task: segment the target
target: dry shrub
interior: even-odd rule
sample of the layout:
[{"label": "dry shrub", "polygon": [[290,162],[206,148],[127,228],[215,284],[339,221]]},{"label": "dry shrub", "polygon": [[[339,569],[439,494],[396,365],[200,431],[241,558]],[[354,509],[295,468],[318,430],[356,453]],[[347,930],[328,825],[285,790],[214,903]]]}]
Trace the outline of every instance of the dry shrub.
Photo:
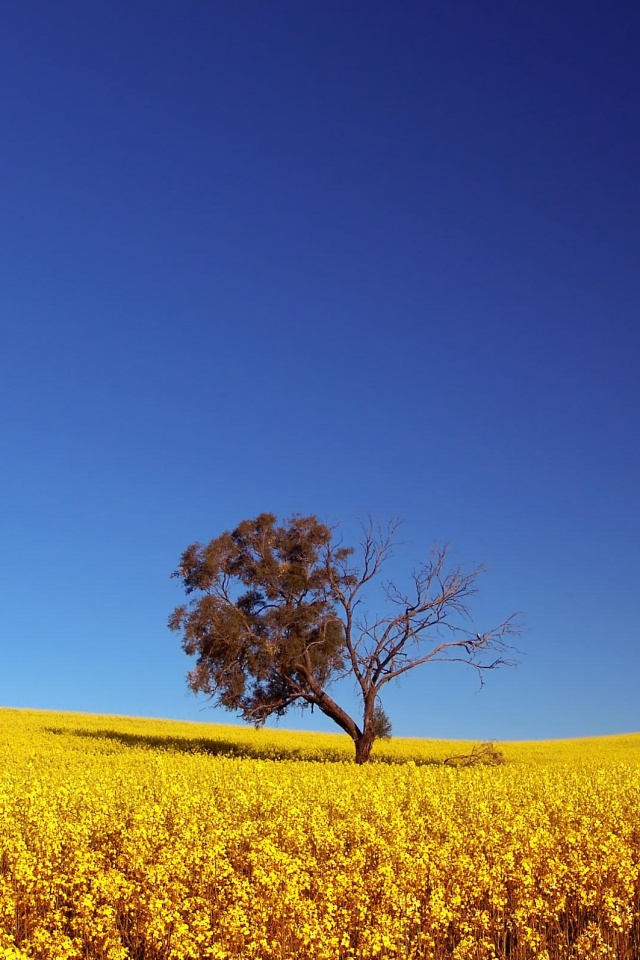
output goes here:
[{"label": "dry shrub", "polygon": [[479,765],[498,766],[503,765],[507,762],[503,753],[497,748],[493,742],[484,742],[473,747],[471,753],[462,755],[454,755],[445,759],[444,764],[456,767],[466,767]]}]

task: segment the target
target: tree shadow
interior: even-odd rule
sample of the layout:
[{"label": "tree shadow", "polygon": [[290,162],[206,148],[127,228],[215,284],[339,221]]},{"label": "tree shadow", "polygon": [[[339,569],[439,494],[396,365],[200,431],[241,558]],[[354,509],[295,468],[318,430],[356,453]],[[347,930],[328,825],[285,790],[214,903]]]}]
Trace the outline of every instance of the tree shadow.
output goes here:
[{"label": "tree shadow", "polygon": [[265,759],[265,752],[246,745],[235,744],[226,740],[203,737],[193,737],[187,738],[179,737],[128,733],[106,728],[98,729],[50,727],[45,731],[53,734],[71,736],[88,739],[112,741],[131,748],[166,751],[190,754],[206,754],[214,756],[221,756],[257,759]]},{"label": "tree shadow", "polygon": [[[280,761],[298,761],[324,763],[352,763],[352,757],[347,753],[330,748],[316,749],[311,753],[302,748],[279,747],[272,743],[254,747],[245,743],[235,743],[225,740],[207,737],[182,737],[128,733],[107,728],[94,729],[82,728],[48,727],[44,731],[56,735],[114,742],[129,748],[232,758]],[[417,766],[442,766],[442,761],[424,757],[411,757],[403,758],[380,755],[372,755],[370,764],[401,765],[412,762]]]}]

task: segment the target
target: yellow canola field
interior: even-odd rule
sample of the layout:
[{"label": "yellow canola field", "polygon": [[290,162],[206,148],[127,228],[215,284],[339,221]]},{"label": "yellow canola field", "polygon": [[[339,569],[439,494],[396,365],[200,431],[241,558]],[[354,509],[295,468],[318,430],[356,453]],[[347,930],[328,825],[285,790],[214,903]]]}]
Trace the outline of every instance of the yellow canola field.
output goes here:
[{"label": "yellow canola field", "polygon": [[507,766],[457,769],[442,764],[444,756],[467,752],[470,745],[403,739],[378,745],[377,762],[361,768],[351,763],[351,746],[344,737],[197,724],[0,709],[0,957],[7,960],[173,960],[213,958],[330,960],[400,958],[475,960],[573,960],[602,957],[640,959],[640,735],[556,743],[503,745]]}]

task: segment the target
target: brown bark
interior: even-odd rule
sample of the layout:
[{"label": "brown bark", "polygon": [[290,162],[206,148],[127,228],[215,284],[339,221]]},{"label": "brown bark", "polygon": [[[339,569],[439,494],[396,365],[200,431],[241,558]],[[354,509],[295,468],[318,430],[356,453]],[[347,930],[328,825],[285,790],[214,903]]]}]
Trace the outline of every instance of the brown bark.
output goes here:
[{"label": "brown bark", "polygon": [[369,734],[361,734],[355,741],[355,760],[356,764],[364,764],[368,762],[375,739],[373,735]]}]

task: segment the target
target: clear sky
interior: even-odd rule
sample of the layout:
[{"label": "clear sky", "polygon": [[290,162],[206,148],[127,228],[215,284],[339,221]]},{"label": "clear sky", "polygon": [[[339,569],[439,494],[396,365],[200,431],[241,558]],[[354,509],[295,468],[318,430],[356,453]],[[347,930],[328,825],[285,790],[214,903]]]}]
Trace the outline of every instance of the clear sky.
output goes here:
[{"label": "clear sky", "polygon": [[[349,540],[356,516],[403,517],[405,542],[390,571],[398,580],[435,542],[449,541],[461,566],[487,565],[475,611],[478,630],[517,610],[526,626],[518,669],[495,672],[479,694],[476,677],[459,666],[425,668],[389,692],[386,703],[397,735],[514,739],[606,734],[640,729],[640,479],[638,370],[640,357],[640,15],[632,3],[447,1],[431,3],[167,0],[31,0],[4,6],[0,28],[0,308],[1,504],[0,705],[223,721],[235,719],[186,693],[187,660],[165,620],[183,595],[170,575],[187,543],[208,540],[257,512],[312,513],[343,524]],[[284,726],[329,730],[317,714],[287,717]]]}]

